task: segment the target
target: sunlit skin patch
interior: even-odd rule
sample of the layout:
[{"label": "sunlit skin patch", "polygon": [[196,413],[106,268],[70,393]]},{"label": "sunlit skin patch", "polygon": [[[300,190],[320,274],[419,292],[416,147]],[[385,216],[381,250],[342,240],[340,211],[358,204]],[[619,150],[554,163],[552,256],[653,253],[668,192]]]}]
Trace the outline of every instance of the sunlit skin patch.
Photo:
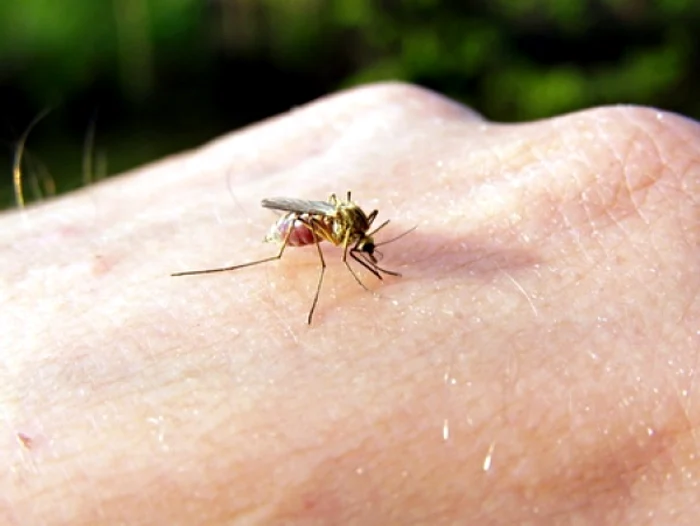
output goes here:
[{"label": "sunlit skin patch", "polygon": [[325,273],[326,265],[320,243],[326,241],[343,248],[342,261],[359,285],[368,290],[351,267],[348,259],[348,255],[380,280],[384,280],[382,274],[399,277],[399,273],[380,267],[377,256],[382,256],[377,247],[395,240],[409,233],[412,229],[391,240],[376,244],[373,236],[388,224],[389,220],[385,221],[375,229],[370,231],[372,225],[378,214],[378,209],[367,214],[355,203],[351,200],[351,192],[348,191],[346,200],[339,199],[335,194],[331,194],[327,201],[313,201],[288,198],[275,198],[263,199],[262,203],[263,207],[285,213],[273,225],[265,238],[266,242],[281,243],[280,251],[274,256],[246,263],[226,267],[180,272],[172,274],[172,276],[194,275],[230,271],[265,263],[281,259],[287,246],[300,247],[311,245],[316,246],[321,264],[321,268],[314,296],[307,318],[307,323],[311,324],[318,301]]}]

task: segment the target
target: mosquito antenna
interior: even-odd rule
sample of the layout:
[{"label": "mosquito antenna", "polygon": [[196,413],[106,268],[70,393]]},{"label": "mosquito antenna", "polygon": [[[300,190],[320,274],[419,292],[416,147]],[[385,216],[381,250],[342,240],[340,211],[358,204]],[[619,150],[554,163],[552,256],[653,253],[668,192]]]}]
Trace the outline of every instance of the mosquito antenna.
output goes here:
[{"label": "mosquito antenna", "polygon": [[[400,234],[388,240],[384,241],[380,243],[375,243],[375,247],[376,247],[388,244],[398,240],[399,239],[416,230],[418,225],[415,226]],[[380,226],[380,228],[385,225],[388,221],[387,222]]]}]

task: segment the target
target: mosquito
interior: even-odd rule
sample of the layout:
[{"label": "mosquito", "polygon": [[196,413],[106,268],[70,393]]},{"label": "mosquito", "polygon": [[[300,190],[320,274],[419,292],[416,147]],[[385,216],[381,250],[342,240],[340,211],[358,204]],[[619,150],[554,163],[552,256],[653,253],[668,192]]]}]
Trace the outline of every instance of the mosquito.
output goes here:
[{"label": "mosquito", "polygon": [[327,201],[313,201],[282,197],[262,199],[262,206],[283,213],[270,229],[264,240],[281,244],[279,252],[273,256],[250,262],[226,267],[180,272],[172,274],[172,276],[196,275],[236,270],[281,259],[287,246],[300,247],[315,244],[321,264],[317,285],[307,320],[310,326],[318,301],[326,268],[326,263],[320,243],[326,241],[343,248],[342,261],[359,285],[368,290],[351,266],[348,259],[348,255],[380,280],[384,280],[382,274],[400,277],[400,273],[383,268],[379,265],[377,255],[381,258],[378,246],[394,241],[412,231],[413,229],[382,243],[375,243],[374,235],[388,224],[389,219],[370,231],[378,213],[378,209],[366,214],[351,198],[351,192],[347,191],[347,199],[339,199],[335,194],[331,194]]}]

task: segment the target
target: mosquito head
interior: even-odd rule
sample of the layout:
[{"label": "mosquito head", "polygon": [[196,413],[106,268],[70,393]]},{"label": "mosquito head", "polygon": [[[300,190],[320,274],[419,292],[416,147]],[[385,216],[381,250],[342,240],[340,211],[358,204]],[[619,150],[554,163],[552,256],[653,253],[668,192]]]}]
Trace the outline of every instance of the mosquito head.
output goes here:
[{"label": "mosquito head", "polygon": [[361,252],[367,255],[372,262],[376,262],[375,252],[376,246],[374,240],[370,235],[359,240],[355,247],[355,251]]}]

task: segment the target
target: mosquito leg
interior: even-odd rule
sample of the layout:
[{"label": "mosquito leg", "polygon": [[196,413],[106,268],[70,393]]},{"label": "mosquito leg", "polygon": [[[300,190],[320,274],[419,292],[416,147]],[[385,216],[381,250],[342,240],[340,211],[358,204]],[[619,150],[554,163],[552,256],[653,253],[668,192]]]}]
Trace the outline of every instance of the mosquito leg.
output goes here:
[{"label": "mosquito leg", "polygon": [[292,228],[289,228],[286,234],[280,249],[277,255],[259,260],[241,264],[219,268],[189,271],[180,272],[171,274],[174,277],[190,275],[196,275],[213,273],[230,271],[253,266],[281,259],[285,249],[287,247]]},{"label": "mosquito leg", "polygon": [[[358,284],[364,289],[369,292],[371,292],[371,290],[367,288],[367,287],[360,279],[352,268],[347,260],[346,259],[345,264],[346,266]],[[368,270],[372,271],[379,279],[383,279],[376,272],[371,269]],[[361,262],[365,267],[370,268],[365,265],[365,264]],[[353,257],[353,259],[357,259],[355,258]]]},{"label": "mosquito leg", "polygon": [[[369,292],[371,292],[364,284],[359,278],[348,262],[347,257],[349,246],[347,235],[344,244],[344,248],[342,260],[348,269],[351,274],[359,285],[364,289]],[[353,259],[357,260],[351,248],[350,253]],[[374,271],[370,270],[381,279],[381,277]]]},{"label": "mosquito leg", "polygon": [[[374,275],[380,280],[383,280],[382,276],[379,273],[374,267],[364,260],[357,256],[355,252],[351,250],[350,253],[351,257]],[[350,268],[348,263],[346,261],[346,265]],[[360,284],[365,288],[366,288],[361,282]]]},{"label": "mosquito leg", "polygon": [[380,266],[374,262],[370,263],[365,260],[361,260],[355,257],[355,254],[352,254],[355,259],[362,264],[376,275],[381,279],[383,279],[378,274],[378,272],[384,273],[389,275],[401,277],[401,274],[395,271],[389,270]]},{"label": "mosquito leg", "polygon": [[319,256],[321,263],[321,270],[320,272],[316,290],[313,300],[312,304],[307,320],[307,324],[311,325],[312,318],[317,305],[324,276],[326,268],[326,265],[322,250],[320,246],[320,241],[317,236],[314,229],[310,227],[310,230],[313,236],[315,245],[316,245]]},{"label": "mosquito leg", "polygon": [[[373,210],[367,217],[368,229],[372,225],[376,218],[378,214],[378,210]],[[385,225],[383,225],[366,235],[370,238],[378,229]]]}]

